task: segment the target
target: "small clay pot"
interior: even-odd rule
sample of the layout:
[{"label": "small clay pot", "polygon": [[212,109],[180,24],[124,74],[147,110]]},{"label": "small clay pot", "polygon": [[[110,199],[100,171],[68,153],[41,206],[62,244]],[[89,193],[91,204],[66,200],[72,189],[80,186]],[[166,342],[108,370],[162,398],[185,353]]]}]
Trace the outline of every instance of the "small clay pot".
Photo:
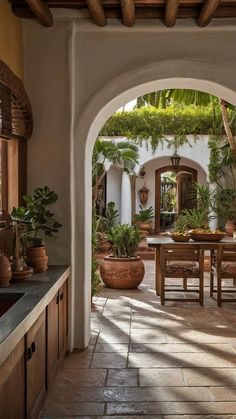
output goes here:
[{"label": "small clay pot", "polygon": [[0,286],[3,287],[8,286],[10,282],[12,275],[11,266],[10,262],[3,252],[0,252]]},{"label": "small clay pot", "polygon": [[234,232],[235,230],[236,232],[236,224],[235,222],[231,220],[227,220],[226,224],[225,225],[225,231],[227,235],[232,237]]},{"label": "small clay pot", "polygon": [[40,273],[45,272],[48,268],[48,257],[46,254],[46,250],[44,246],[31,246],[26,249],[27,257],[27,265],[33,268],[34,269],[34,273]]}]

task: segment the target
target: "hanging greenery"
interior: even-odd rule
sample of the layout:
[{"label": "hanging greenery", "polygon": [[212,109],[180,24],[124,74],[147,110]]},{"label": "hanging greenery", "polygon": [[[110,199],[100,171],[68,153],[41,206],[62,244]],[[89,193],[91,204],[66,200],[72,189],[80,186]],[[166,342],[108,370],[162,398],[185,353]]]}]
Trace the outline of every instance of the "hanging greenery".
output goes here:
[{"label": "hanging greenery", "polygon": [[[144,141],[149,143],[154,151],[159,144],[163,144],[167,139],[167,135],[173,135],[174,139],[168,142],[168,146],[175,145],[180,146],[188,142],[187,135],[192,134],[196,137],[203,134],[209,135],[214,133],[212,107],[198,106],[193,105],[189,106],[172,105],[165,108],[156,108],[152,106],[146,106],[129,111],[121,112],[116,112],[107,122],[102,129],[99,135],[112,137],[117,136],[125,137],[133,140],[139,144]],[[221,115],[219,110],[216,115],[219,125],[221,120]],[[221,132],[223,133],[223,128]]]}]

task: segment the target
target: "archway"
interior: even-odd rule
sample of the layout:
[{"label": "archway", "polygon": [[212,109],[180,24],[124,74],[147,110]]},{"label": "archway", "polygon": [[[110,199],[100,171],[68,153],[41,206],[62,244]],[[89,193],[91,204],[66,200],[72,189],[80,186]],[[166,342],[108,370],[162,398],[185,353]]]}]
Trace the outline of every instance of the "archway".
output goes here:
[{"label": "archway", "polygon": [[[91,300],[90,287],[91,247],[90,239],[91,233],[91,215],[92,211],[91,200],[91,164],[93,145],[101,128],[111,114],[125,103],[145,93],[170,88],[186,88],[204,91],[225,99],[236,105],[236,92],[219,83],[208,81],[209,75],[213,69],[211,63],[190,63],[175,62],[172,68],[170,62],[157,63],[125,74],[117,79],[111,81],[89,101],[86,107],[76,120],[76,107],[74,102],[74,124],[72,132],[72,148],[71,171],[72,187],[71,185],[72,201],[72,255],[73,277],[77,279],[73,281],[74,309],[71,320],[74,324],[74,347],[83,348],[88,345],[90,334],[90,304]],[[170,76],[171,71],[172,77],[166,78],[166,74]],[[175,77],[176,73],[180,77]],[[149,80],[145,84],[144,80]]]}]

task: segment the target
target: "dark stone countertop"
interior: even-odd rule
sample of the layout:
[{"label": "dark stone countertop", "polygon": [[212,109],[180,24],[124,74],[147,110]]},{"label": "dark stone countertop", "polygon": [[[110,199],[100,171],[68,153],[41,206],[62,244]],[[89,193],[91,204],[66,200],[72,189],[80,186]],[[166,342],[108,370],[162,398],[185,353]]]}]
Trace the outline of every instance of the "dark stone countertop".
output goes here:
[{"label": "dark stone countertop", "polygon": [[0,288],[0,304],[3,299],[5,300],[17,297],[21,297],[0,317],[0,363],[1,365],[20,340],[27,332],[52,299],[60,287],[69,276],[70,274],[70,268],[67,266],[49,266],[48,271],[44,273],[34,274],[29,280],[16,283],[12,283],[7,287]]}]

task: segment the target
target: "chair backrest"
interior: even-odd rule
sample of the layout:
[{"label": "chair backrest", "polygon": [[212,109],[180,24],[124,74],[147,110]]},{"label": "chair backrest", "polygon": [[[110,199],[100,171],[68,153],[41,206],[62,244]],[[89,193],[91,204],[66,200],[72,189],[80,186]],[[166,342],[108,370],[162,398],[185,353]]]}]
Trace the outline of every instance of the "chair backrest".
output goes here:
[{"label": "chair backrest", "polygon": [[236,247],[234,246],[224,246],[224,245],[220,247],[217,253],[217,256],[218,262],[226,262],[224,261],[231,262],[235,262],[236,264]]},{"label": "chair backrest", "polygon": [[191,261],[200,261],[200,257],[201,251],[198,246],[194,245],[183,244],[179,244],[177,245],[173,243],[173,245],[171,244],[166,245],[161,247],[161,254],[160,256],[162,261],[165,263],[168,261],[184,261],[182,262]]}]

